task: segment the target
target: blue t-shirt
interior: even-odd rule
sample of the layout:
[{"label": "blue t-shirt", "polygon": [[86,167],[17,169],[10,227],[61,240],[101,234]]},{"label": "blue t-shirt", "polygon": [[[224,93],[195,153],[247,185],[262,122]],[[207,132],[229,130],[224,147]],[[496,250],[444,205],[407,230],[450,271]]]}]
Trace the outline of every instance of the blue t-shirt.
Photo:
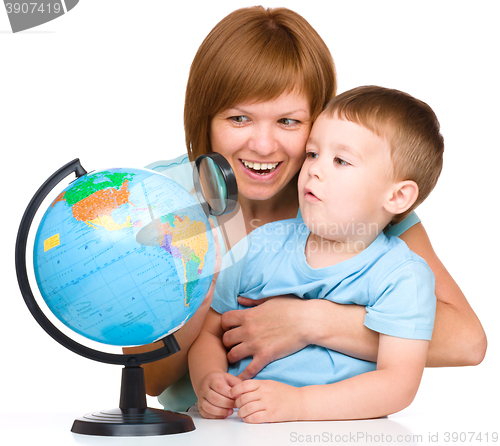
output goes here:
[{"label": "blue t-shirt", "polygon": [[[433,273],[424,261],[410,250],[400,239],[382,233],[368,247],[352,258],[332,266],[317,269],[310,267],[306,260],[304,249],[310,232],[301,218],[267,224],[253,231],[248,237],[249,243],[247,255],[229,270],[221,270],[217,283],[212,308],[219,313],[245,308],[237,303],[237,296],[258,299],[290,293],[304,299],[325,299],[341,304],[353,304],[366,306],[365,326],[380,333],[403,338],[431,340],[436,304]],[[271,379],[295,386],[299,386],[334,383],[376,369],[376,363],[361,360],[315,345],[310,345],[298,352],[269,364],[257,374],[256,379]],[[239,375],[250,362],[251,358],[245,359],[229,366],[229,373]]]}]

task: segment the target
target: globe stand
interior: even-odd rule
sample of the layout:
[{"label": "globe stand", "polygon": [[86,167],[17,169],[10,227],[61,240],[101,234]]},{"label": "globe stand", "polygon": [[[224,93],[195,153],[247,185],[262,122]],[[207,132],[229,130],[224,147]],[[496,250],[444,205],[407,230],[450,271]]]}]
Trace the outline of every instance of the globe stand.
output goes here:
[{"label": "globe stand", "polygon": [[173,434],[191,431],[195,429],[192,419],[186,415],[147,407],[145,390],[144,371],[139,365],[125,365],[122,371],[121,394],[119,408],[91,413],[75,420],[71,432],[81,434],[103,436],[147,436]]}]

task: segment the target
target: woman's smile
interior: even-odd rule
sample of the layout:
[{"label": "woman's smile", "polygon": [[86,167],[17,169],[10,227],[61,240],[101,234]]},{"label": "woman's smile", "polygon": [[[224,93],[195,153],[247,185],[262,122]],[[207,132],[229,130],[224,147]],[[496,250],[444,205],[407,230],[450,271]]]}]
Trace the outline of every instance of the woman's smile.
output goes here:
[{"label": "woman's smile", "polygon": [[254,162],[240,159],[240,165],[243,166],[243,172],[251,178],[258,181],[266,181],[271,180],[279,174],[280,167],[282,166],[282,162]]},{"label": "woman's smile", "polygon": [[260,175],[266,175],[274,171],[280,163],[278,162],[254,162],[240,159],[245,168],[252,172],[256,173]]}]

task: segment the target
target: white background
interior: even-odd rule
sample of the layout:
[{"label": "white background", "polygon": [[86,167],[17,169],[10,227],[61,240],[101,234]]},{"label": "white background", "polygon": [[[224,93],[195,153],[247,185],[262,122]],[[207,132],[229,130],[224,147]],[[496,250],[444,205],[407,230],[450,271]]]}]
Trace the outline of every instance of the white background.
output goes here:
[{"label": "white background", "polygon": [[[126,166],[141,167],[156,160],[171,158],[183,153],[183,98],[190,64],[200,43],[213,26],[233,9],[252,4],[215,1],[170,2],[158,0],[82,0],[73,10],[53,22],[13,35],[6,14],[0,5],[0,73],[1,221],[2,246],[0,339],[2,343],[1,388],[2,413],[82,413],[118,406],[120,367],[92,362],[65,350],[42,330],[28,312],[18,289],[14,265],[14,243],[22,213],[37,188],[57,169],[78,156],[87,170]],[[265,2],[265,6],[286,6],[302,14],[320,34],[332,52],[337,69],[340,92],[359,85],[374,84],[401,89],[429,103],[439,116],[446,145],[444,170],[436,189],[418,211],[440,258],[461,287],[482,322],[490,341],[486,360],[478,367],[447,369],[427,369],[418,395],[412,406],[392,418],[418,434],[432,431],[494,431],[499,395],[497,363],[500,339],[497,318],[499,301],[498,220],[499,190],[499,50],[498,3],[494,1],[297,1],[280,2]]]}]

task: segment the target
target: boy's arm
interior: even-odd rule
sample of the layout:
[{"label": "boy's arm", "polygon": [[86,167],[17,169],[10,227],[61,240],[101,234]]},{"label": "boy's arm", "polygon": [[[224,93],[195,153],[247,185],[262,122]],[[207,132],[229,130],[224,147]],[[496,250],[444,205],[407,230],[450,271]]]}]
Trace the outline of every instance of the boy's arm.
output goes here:
[{"label": "boy's arm", "polygon": [[199,388],[200,381],[206,376],[207,372],[227,372],[228,365],[226,357],[226,351],[221,340],[223,334],[220,322],[222,316],[211,308],[210,308],[207,314],[198,337],[189,350],[188,359],[191,380],[195,391]]},{"label": "boy's arm", "polygon": [[250,423],[305,420],[341,420],[375,418],[385,416],[403,409],[412,402],[417,392],[425,364],[429,341],[403,339],[380,334],[380,338],[377,370],[356,376],[333,384],[309,386],[297,388],[270,381],[245,381],[232,389],[232,394],[238,396],[236,404],[239,409],[238,416]]},{"label": "boy's arm", "polygon": [[228,365],[226,357],[226,350],[221,341],[223,333],[221,325],[221,315],[214,310],[210,308],[198,337],[189,351],[188,356],[190,375],[194,390],[198,398],[198,404],[200,412],[205,418],[223,418],[231,414],[234,406],[234,399],[229,396],[229,388],[242,381],[227,373]]},{"label": "boy's arm", "polygon": [[304,415],[310,419],[321,417],[325,419],[358,419],[382,417],[399,411],[410,405],[416,395],[424,369],[429,345],[429,341],[404,339],[380,334],[377,370],[354,377],[334,384],[325,386],[325,392],[321,393],[321,386],[312,386],[304,389],[305,410]]}]

